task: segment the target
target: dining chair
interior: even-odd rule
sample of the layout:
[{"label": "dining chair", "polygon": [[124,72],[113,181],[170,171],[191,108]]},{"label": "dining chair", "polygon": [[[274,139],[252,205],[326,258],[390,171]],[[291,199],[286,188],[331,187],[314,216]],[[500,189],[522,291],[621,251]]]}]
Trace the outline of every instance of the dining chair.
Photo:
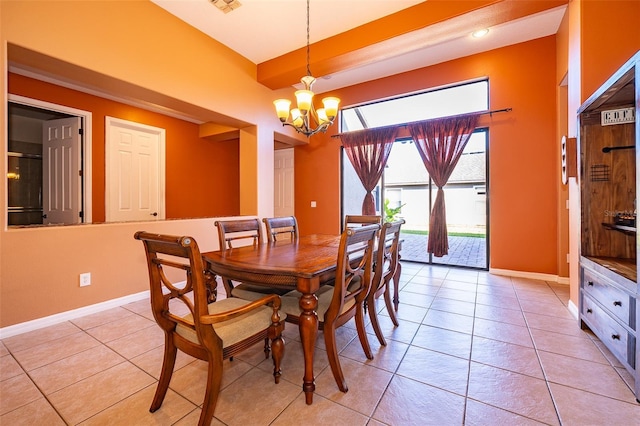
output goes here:
[{"label": "dining chair", "polygon": [[344,228],[348,228],[349,226],[358,225],[374,224],[378,224],[382,225],[382,217],[378,215],[345,215]]},{"label": "dining chair", "polygon": [[[219,221],[213,223],[217,227],[219,240],[220,250],[222,251],[245,245],[252,245],[256,247],[263,244],[262,227],[261,220],[257,219],[242,219]],[[268,294],[274,294],[283,295],[290,290],[284,289],[279,289],[250,284],[245,282],[238,283],[224,277],[221,277],[227,297],[237,297],[248,300],[257,300]]]},{"label": "dining chair", "polygon": [[197,244],[193,237],[162,235],[138,231],[133,238],[144,242],[150,282],[150,298],[152,311],[156,322],[165,333],[164,357],[158,385],[149,412],[155,412],[162,404],[170,383],[178,349],[194,357],[208,362],[206,388],[199,425],[209,425],[213,417],[221,385],[223,370],[223,361],[260,342],[265,342],[265,354],[267,358],[272,353],[275,383],[279,383],[281,372],[280,366],[284,352],[284,343],[282,336],[286,315],[279,312],[280,298],[276,295],[269,295],[257,301],[248,301],[237,298],[229,298],[207,303],[203,261]]},{"label": "dining chair", "polygon": [[[361,345],[368,359],[374,359],[366,334],[364,320],[364,302],[369,292],[372,280],[373,258],[374,246],[380,225],[374,224],[365,226],[347,229],[342,233],[338,250],[336,275],[333,285],[322,286],[316,295],[318,299],[317,313],[319,318],[319,327],[323,330],[326,348],[331,369],[339,389],[343,392],[348,392],[348,387],[340,364],[336,342],[336,329],[355,317],[356,327]],[[282,297],[281,310],[286,313],[288,322],[299,324],[302,312],[299,305],[299,297],[297,292],[292,292]]]},{"label": "dining chair", "polygon": [[391,298],[391,287],[390,282],[400,271],[399,255],[401,226],[406,222],[402,219],[391,223],[384,223],[380,231],[378,241],[374,264],[374,274],[371,289],[366,300],[366,305],[371,322],[372,327],[381,345],[386,346],[386,341],[383,335],[378,319],[375,301],[383,294],[386,308],[394,326],[398,326],[399,324]]},{"label": "dining chair", "polygon": [[295,241],[299,238],[298,225],[295,216],[289,216],[283,217],[262,218],[265,225],[268,242],[275,242],[279,237],[288,236],[291,241]]}]

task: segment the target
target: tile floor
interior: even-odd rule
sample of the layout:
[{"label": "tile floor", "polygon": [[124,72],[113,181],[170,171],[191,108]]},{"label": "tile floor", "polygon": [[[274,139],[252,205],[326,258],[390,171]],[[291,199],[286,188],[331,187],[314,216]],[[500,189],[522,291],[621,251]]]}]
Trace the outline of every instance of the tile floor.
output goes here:
[{"label": "tile floor", "polygon": [[[329,368],[322,337],[318,339],[315,366],[317,388],[313,405],[306,406],[301,388],[302,356],[296,327],[288,324],[285,332],[287,341],[282,380],[278,385],[273,384],[270,360],[265,360],[260,346],[231,362],[225,361],[224,381],[213,424],[240,425],[440,425],[621,425],[640,424],[640,407],[629,387],[630,376],[591,333],[582,331],[567,309],[568,286],[539,281],[491,275],[486,272],[454,269],[403,262],[399,327],[394,328],[380,303],[389,346],[380,348],[374,335],[370,335],[376,358],[366,361],[351,323],[340,329],[341,361],[350,389],[348,393],[338,391]],[[0,424],[5,425],[152,425],[196,425],[205,388],[206,365],[202,362],[180,354],[168,394],[161,409],[154,414],[147,412],[156,386],[162,357],[163,337],[151,316],[146,300],[2,340],[0,347]]]}]

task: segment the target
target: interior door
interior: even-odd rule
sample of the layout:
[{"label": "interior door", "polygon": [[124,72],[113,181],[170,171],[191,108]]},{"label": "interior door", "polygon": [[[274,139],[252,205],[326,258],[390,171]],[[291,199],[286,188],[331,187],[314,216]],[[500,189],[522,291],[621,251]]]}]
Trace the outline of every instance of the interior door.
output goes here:
[{"label": "interior door", "polygon": [[289,148],[274,151],[274,215],[278,217],[294,215],[294,148]]},{"label": "interior door", "polygon": [[80,133],[81,123],[80,117],[67,118],[47,121],[43,123],[43,183],[42,190],[43,224],[75,224],[81,222],[81,176],[80,172],[81,158],[81,137]]},{"label": "interior door", "polygon": [[165,129],[158,128],[124,120],[107,117],[106,130],[106,168],[107,172],[106,183],[106,221],[136,221],[159,220],[165,218],[164,196],[165,192]]}]

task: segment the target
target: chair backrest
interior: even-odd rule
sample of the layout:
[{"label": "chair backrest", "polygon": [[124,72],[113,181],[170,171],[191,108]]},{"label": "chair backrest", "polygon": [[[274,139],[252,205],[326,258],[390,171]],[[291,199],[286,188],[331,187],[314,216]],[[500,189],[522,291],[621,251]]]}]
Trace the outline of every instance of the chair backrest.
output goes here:
[{"label": "chair backrest", "polygon": [[341,325],[354,315],[359,304],[363,303],[370,289],[373,271],[373,256],[377,235],[380,228],[380,224],[371,224],[360,227],[348,228],[342,233],[338,252],[336,276],[334,290],[331,304],[325,315],[325,321],[337,318],[336,324]]},{"label": "chair backrest", "polygon": [[249,241],[255,246],[263,244],[262,235],[262,225],[258,219],[241,219],[239,220],[216,221],[215,226],[217,227],[220,247],[220,250],[226,250],[226,249],[244,245]]},{"label": "chair backrest", "polygon": [[279,238],[288,236],[291,241],[297,240],[299,236],[297,220],[294,216],[287,216],[289,217],[284,217],[262,218],[265,225],[267,235],[267,239],[271,242],[275,242]]},{"label": "chair backrest", "polygon": [[383,224],[380,232],[377,246],[377,250],[374,265],[373,287],[372,291],[376,291],[376,286],[380,286],[384,280],[389,280],[389,278],[394,276],[398,267],[400,238],[401,226],[406,222],[402,219],[391,223],[387,222]]},{"label": "chair backrest", "polygon": [[[178,324],[194,331],[202,341],[221,343],[212,326],[202,326],[197,319],[208,314],[208,304],[203,262],[199,248],[195,240],[188,236],[176,236],[155,234],[141,231],[135,234],[134,238],[144,243],[150,280],[150,297],[152,310],[155,320],[165,332],[173,334]],[[190,313],[193,319],[193,324],[183,318]],[[197,350],[199,345],[193,344],[192,350]]]},{"label": "chair backrest", "polygon": [[382,225],[382,217],[377,215],[345,215],[344,227],[345,229],[349,227],[354,227],[354,225],[358,225],[377,224]]}]

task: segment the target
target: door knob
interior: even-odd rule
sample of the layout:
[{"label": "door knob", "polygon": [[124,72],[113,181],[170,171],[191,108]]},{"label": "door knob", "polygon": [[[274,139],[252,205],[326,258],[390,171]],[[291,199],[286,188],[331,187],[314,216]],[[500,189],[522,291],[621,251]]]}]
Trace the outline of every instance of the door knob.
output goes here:
[{"label": "door knob", "polygon": [[158,216],[158,213],[156,212],[151,213],[152,216]]}]

